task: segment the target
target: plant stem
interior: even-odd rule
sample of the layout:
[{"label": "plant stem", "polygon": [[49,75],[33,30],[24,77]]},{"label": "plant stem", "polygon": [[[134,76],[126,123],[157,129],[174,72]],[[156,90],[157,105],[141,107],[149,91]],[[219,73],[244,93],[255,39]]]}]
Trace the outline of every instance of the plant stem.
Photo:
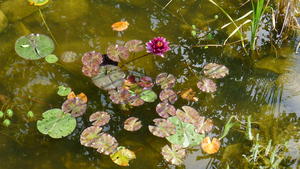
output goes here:
[{"label": "plant stem", "polygon": [[46,21],[40,8],[38,8],[39,12],[39,13],[44,24],[47,30],[50,34],[52,38],[56,44],[57,46],[58,44],[54,36],[46,22]]},{"label": "plant stem", "polygon": [[133,62],[137,60],[147,56],[151,54],[149,53],[145,53],[147,54],[142,55],[131,60],[123,64],[122,64],[121,68],[125,66],[125,65],[129,65],[128,64]]}]

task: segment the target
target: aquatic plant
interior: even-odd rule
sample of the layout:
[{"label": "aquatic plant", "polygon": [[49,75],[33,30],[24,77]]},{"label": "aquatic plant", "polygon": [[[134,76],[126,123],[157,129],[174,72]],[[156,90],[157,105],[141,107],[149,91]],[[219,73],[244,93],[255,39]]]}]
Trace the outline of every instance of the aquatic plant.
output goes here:
[{"label": "aquatic plant", "polygon": [[118,147],[116,152],[110,155],[110,157],[114,163],[118,164],[120,166],[129,166],[129,161],[134,160],[132,159],[136,159],[136,156],[134,152],[122,146]]},{"label": "aquatic plant", "polygon": [[120,21],[119,22],[115,22],[115,23],[111,25],[113,26],[111,26],[114,31],[120,31],[118,32],[126,30],[128,28],[129,24],[127,21]]},{"label": "aquatic plant", "polygon": [[178,145],[172,144],[171,147],[169,145],[165,145],[162,149],[161,153],[166,161],[172,164],[177,165],[181,165],[183,164],[183,160],[186,155],[186,150],[180,146]]},{"label": "aquatic plant", "polygon": [[124,129],[128,131],[135,131],[139,130],[142,126],[141,122],[138,118],[134,117],[129,117],[129,118],[125,120],[124,125]]},{"label": "aquatic plant", "polygon": [[106,112],[102,111],[102,112],[97,111],[99,112],[96,112],[91,115],[90,114],[89,121],[94,123],[91,124],[94,126],[96,126],[98,127],[106,125],[110,120],[111,119],[110,115]]},{"label": "aquatic plant", "polygon": [[68,96],[72,91],[72,89],[68,87],[66,87],[61,85],[61,86],[58,87],[57,95],[58,94],[60,96]]},{"label": "aquatic plant", "polygon": [[146,44],[146,48],[148,53],[149,53],[163,57],[164,57],[164,53],[165,53],[170,50],[169,43],[166,39],[167,38],[161,37],[158,37],[154,38],[148,42]]}]

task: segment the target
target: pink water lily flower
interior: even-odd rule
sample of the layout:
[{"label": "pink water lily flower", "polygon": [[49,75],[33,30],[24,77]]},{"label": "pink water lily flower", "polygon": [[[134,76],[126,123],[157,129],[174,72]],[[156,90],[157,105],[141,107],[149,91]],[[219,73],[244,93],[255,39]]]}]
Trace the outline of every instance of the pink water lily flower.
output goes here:
[{"label": "pink water lily flower", "polygon": [[165,53],[170,50],[169,43],[166,39],[167,38],[161,37],[156,37],[154,38],[147,43],[146,44],[146,48],[148,53],[153,53],[151,54],[157,55],[163,57],[164,57],[164,53]]}]

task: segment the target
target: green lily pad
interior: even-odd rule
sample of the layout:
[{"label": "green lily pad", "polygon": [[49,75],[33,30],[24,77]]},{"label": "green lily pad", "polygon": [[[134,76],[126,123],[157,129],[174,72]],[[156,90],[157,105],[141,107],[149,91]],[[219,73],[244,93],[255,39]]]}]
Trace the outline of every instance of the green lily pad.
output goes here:
[{"label": "green lily pad", "polygon": [[170,143],[180,145],[184,148],[189,147],[195,146],[200,144],[200,143],[203,139],[205,135],[196,133],[195,131],[195,127],[191,124],[187,123],[181,121],[178,117],[174,116],[174,117],[167,118],[172,124],[176,126],[176,134],[166,137],[166,138]]},{"label": "green lily pad", "polygon": [[20,37],[16,42],[15,45],[15,50],[18,55],[25,59],[30,60],[35,60],[40,59],[49,55],[53,52],[55,48],[54,43],[52,39],[45,35],[39,34],[31,34],[29,35]]},{"label": "green lily pad", "polygon": [[50,1],[48,0],[28,0],[29,3],[34,6],[42,6],[48,3]]},{"label": "green lily pad", "polygon": [[96,112],[91,115],[90,114],[89,121],[94,123],[91,123],[95,126],[103,126],[109,122],[110,120],[110,116],[107,112],[101,111],[103,112]]},{"label": "green lily pad", "polygon": [[70,115],[72,114],[65,113],[60,109],[52,109],[43,113],[43,120],[38,120],[37,123],[37,129],[43,134],[48,135],[53,138],[61,138],[66,136],[72,133],[76,127],[76,120],[75,118]]},{"label": "green lily pad", "polygon": [[57,94],[60,96],[67,96],[70,92],[71,94],[72,89],[68,87],[63,86],[59,86],[58,89]]},{"label": "green lily pad", "polygon": [[161,153],[166,161],[172,164],[177,165],[181,165],[183,164],[183,160],[186,155],[186,150],[181,147],[182,146],[172,144],[170,148],[168,145],[165,145],[162,149]]},{"label": "green lily pad", "polygon": [[136,159],[136,156],[134,152],[130,150],[120,146],[120,148],[119,146],[117,152],[114,152],[116,153],[110,155],[110,157],[114,163],[118,164],[120,166],[129,166],[129,161],[134,160],[132,159]]},{"label": "green lily pad", "polygon": [[151,90],[145,90],[140,94],[140,98],[146,102],[154,102],[157,98],[157,96],[155,92]]},{"label": "green lily pad", "polygon": [[131,118],[126,119],[124,123],[124,129],[128,131],[135,131],[139,130],[142,126],[141,122],[138,118],[134,117],[129,117]]},{"label": "green lily pad", "polygon": [[46,62],[51,63],[49,64],[55,63],[59,60],[57,56],[53,54],[51,54],[45,57]]},{"label": "green lily pad", "polygon": [[104,65],[106,66],[101,66],[100,69],[99,74],[92,78],[94,84],[98,87],[104,90],[110,90],[114,89],[123,85],[125,74],[118,66],[108,65]]}]

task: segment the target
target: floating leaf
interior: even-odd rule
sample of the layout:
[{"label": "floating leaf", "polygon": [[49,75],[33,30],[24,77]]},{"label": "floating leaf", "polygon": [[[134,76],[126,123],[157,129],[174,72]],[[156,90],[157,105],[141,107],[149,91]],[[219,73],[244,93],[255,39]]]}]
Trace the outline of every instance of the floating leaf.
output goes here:
[{"label": "floating leaf", "polygon": [[153,81],[152,83],[152,78],[147,76],[143,76],[145,77],[142,77],[138,83],[139,85],[140,86],[144,88],[152,88],[154,85]]},{"label": "floating leaf", "polygon": [[199,100],[196,96],[195,98],[196,91],[195,93],[191,88],[186,90],[182,92],[181,93],[181,98],[189,101],[194,101],[195,102]]},{"label": "floating leaf", "polygon": [[53,42],[48,36],[40,34],[31,34],[29,35],[20,37],[16,42],[15,45],[15,50],[18,55],[25,59],[31,60],[35,60],[40,59],[49,55],[53,52],[55,47]]},{"label": "floating leaf", "polygon": [[163,90],[162,90],[159,96],[160,100],[164,102],[164,101],[168,101],[172,104],[174,104],[177,100],[177,95],[175,91],[171,89],[165,89]]},{"label": "floating leaf", "polygon": [[172,105],[167,102],[163,102],[159,103],[156,107],[156,111],[160,116],[164,118],[168,118],[170,114],[171,115],[173,116],[176,115],[176,108]]},{"label": "floating leaf", "polygon": [[167,140],[173,144],[181,145],[184,148],[198,145],[202,140],[204,137],[204,135],[199,134],[195,132],[195,127],[191,124],[183,122],[177,117],[175,116],[168,118],[168,122],[169,121],[174,125],[176,126],[176,134],[174,134],[170,136],[167,137]]},{"label": "floating leaf", "polygon": [[157,96],[155,92],[151,90],[145,90],[140,94],[140,98],[146,102],[154,102],[157,98]]},{"label": "floating leaf", "polygon": [[150,132],[154,135],[158,137],[167,137],[171,135],[176,133],[176,126],[175,126],[169,121],[165,119],[156,119],[152,120],[154,121],[156,126],[153,126],[149,125],[148,127]]},{"label": "floating leaf", "polygon": [[57,94],[60,96],[67,96],[70,92],[71,94],[72,89],[71,91],[71,88],[63,86],[59,86],[58,89]]},{"label": "floating leaf", "polygon": [[217,86],[215,82],[213,80],[206,78],[202,78],[197,84],[197,86],[201,91],[209,93],[215,92],[217,90]]},{"label": "floating leaf", "polygon": [[107,48],[107,54],[110,59],[116,62],[120,62],[123,59],[124,60],[128,59],[129,55],[129,51],[126,47],[119,45],[112,45]]},{"label": "floating leaf", "polygon": [[96,112],[91,115],[90,114],[89,121],[94,123],[91,124],[94,126],[103,126],[109,122],[110,120],[110,115],[106,112],[102,111],[102,112],[97,111],[99,112]]},{"label": "floating leaf", "polygon": [[80,100],[84,103],[87,103],[87,96],[83,93],[81,93],[77,95],[76,96],[74,92],[70,92],[67,97],[67,99],[71,99],[76,98]]},{"label": "floating leaf", "polygon": [[185,111],[183,111],[179,109],[177,109],[176,114],[176,115],[182,122],[189,123],[195,125],[202,121],[204,121],[204,117],[202,117],[200,116],[198,111],[197,111],[193,108],[189,106],[184,106],[181,108]]},{"label": "floating leaf", "polygon": [[227,67],[226,66],[214,63],[210,63],[206,65],[205,65],[203,69],[204,75],[205,75],[210,78],[217,79],[222,78],[229,74],[229,71]]},{"label": "floating leaf", "polygon": [[100,65],[103,61],[103,57],[102,56],[99,52],[91,51],[92,52],[88,52],[83,55],[82,60],[83,65],[82,70],[83,74],[89,77],[93,77],[97,75],[99,73]]},{"label": "floating leaf", "polygon": [[125,75],[125,73],[117,66],[109,65],[105,65],[107,66],[101,66],[100,69],[99,74],[96,76],[92,78],[94,84],[98,87],[104,90],[111,90],[116,88],[122,86],[124,81]]},{"label": "floating leaf", "polygon": [[35,6],[42,6],[48,3],[50,1],[48,0],[28,0],[29,4]]},{"label": "floating leaf", "polygon": [[96,140],[100,137],[100,133],[102,130],[102,128],[100,127],[95,126],[91,126],[87,128],[81,133],[80,139],[80,143],[85,146],[88,147],[98,148],[94,146],[96,145],[95,144]]},{"label": "floating leaf", "polygon": [[159,74],[156,78],[156,83],[161,86],[162,89],[165,89],[174,87],[174,86],[176,82],[176,77],[175,79],[174,75],[165,73],[163,73]]},{"label": "floating leaf", "polygon": [[51,54],[45,57],[46,62],[51,63],[49,64],[55,63],[59,60],[57,56],[53,54]]},{"label": "floating leaf", "polygon": [[87,104],[77,97],[75,98],[69,99],[64,102],[62,106],[62,111],[66,113],[70,113],[73,117],[78,117],[82,115],[86,112],[87,106]]},{"label": "floating leaf", "polygon": [[66,136],[72,133],[76,127],[76,120],[75,118],[70,115],[72,114],[64,113],[62,110],[58,109],[52,109],[43,113],[43,120],[38,120],[37,123],[37,129],[43,134],[49,135],[50,137],[55,138],[61,138]]},{"label": "floating leaf", "polygon": [[213,121],[211,119],[207,119],[204,123],[203,121],[205,120],[202,120],[198,121],[195,125],[196,129],[194,130],[198,133],[203,134],[207,133],[211,131],[214,125],[213,126]]},{"label": "floating leaf", "polygon": [[124,123],[124,129],[128,131],[135,131],[139,130],[142,126],[141,122],[138,118],[134,117],[129,117],[131,118],[126,119]]},{"label": "floating leaf", "polygon": [[221,144],[219,139],[215,138],[214,137],[211,141],[210,137],[206,137],[202,140],[201,145],[201,147],[203,151],[209,154],[213,154],[217,152],[218,152],[219,149]]},{"label": "floating leaf", "polygon": [[137,96],[132,96],[134,97],[131,97],[127,100],[129,104],[129,105],[134,106],[140,106],[144,104],[144,100]]},{"label": "floating leaf", "polygon": [[116,90],[111,90],[108,92],[110,96],[110,99],[116,104],[126,104],[127,102],[130,98],[132,96],[129,91],[121,87]]},{"label": "floating leaf", "polygon": [[186,154],[186,150],[181,147],[182,146],[172,144],[171,147],[171,148],[167,145],[166,145],[162,148],[162,152],[161,153],[166,161],[172,164],[177,165],[182,165],[183,163],[183,159],[185,158]]},{"label": "floating leaf", "polygon": [[134,160],[132,159],[136,159],[136,156],[134,152],[130,150],[125,148],[126,147],[118,147],[117,153],[116,151],[115,153],[110,155],[110,157],[114,163],[118,164],[120,166],[129,166],[129,161]]},{"label": "floating leaf", "polygon": [[120,21],[118,22],[117,22],[113,24],[112,25],[112,29],[115,31],[123,31],[127,29],[129,25],[130,24],[126,21]]},{"label": "floating leaf", "polygon": [[104,134],[101,134],[99,138],[95,141],[94,146],[98,149],[96,150],[100,153],[106,154],[104,155],[109,155],[115,152],[117,147],[118,147],[118,143],[116,139],[112,136],[106,133],[102,133]]},{"label": "floating leaf", "polygon": [[144,46],[143,42],[140,40],[131,40],[127,42],[126,41],[125,47],[128,48],[129,51],[132,52],[139,52],[144,50],[145,49]]}]

